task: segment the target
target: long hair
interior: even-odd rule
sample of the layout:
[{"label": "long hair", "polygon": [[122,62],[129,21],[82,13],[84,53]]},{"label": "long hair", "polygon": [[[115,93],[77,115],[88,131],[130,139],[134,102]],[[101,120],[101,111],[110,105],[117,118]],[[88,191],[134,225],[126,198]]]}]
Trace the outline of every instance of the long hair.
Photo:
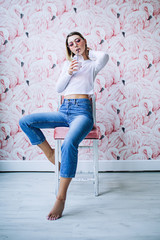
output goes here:
[{"label": "long hair", "polygon": [[[75,55],[70,49],[68,46],[68,38],[74,35],[79,35],[77,36],[81,37],[84,41],[85,39],[82,35],[81,33],[75,31],[70,33],[69,33],[66,38],[66,48],[67,58],[70,62],[71,61],[73,56]],[[84,50],[87,50],[87,43],[86,45],[86,49]]]}]

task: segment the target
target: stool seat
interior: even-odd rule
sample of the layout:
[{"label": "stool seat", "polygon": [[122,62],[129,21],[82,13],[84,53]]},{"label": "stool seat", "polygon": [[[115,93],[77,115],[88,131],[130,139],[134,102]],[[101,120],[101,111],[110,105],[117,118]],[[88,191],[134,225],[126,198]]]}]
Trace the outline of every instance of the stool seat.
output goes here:
[{"label": "stool seat", "polygon": [[[54,139],[56,140],[61,139],[61,140],[65,138],[69,130],[69,127],[58,127],[54,129]],[[95,125],[94,124],[93,128],[85,138],[86,139],[99,139],[100,137],[100,132],[99,128]]]}]

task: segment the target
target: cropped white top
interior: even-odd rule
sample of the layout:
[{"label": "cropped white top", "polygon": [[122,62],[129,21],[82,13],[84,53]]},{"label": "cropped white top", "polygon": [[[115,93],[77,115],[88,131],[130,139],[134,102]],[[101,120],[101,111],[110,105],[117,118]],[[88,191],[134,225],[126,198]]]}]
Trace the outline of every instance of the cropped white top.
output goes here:
[{"label": "cropped white top", "polygon": [[68,72],[69,67],[71,63],[70,61],[65,61],[64,66],[57,83],[56,88],[58,93],[62,93],[65,97],[65,95],[78,94],[83,94],[92,95],[94,92],[94,82],[95,78],[98,73],[107,63],[109,59],[109,55],[107,53],[100,51],[96,51],[90,50],[89,53],[89,58],[91,59],[85,60],[84,60],[82,56],[79,56],[79,61],[82,62],[82,67],[77,72],[73,72],[71,76]]}]

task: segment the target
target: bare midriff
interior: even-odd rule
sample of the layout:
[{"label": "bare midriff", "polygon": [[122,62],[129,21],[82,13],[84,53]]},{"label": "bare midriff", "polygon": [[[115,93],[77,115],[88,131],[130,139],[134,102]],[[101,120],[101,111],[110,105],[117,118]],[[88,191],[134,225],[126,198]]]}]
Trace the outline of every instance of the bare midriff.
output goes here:
[{"label": "bare midriff", "polygon": [[66,99],[78,99],[87,98],[88,100],[89,96],[85,94],[70,94],[72,95],[67,95],[63,97]]}]

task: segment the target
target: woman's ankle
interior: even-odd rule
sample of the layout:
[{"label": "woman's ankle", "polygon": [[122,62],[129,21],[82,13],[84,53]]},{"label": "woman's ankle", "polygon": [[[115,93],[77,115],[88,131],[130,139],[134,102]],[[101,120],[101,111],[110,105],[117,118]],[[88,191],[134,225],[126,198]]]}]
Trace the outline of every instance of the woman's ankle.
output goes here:
[{"label": "woman's ankle", "polygon": [[59,193],[56,197],[57,200],[64,201],[65,203],[66,198],[66,194],[62,193],[64,194]]},{"label": "woman's ankle", "polygon": [[56,198],[58,201],[65,202],[66,198],[64,198],[57,196]]}]

